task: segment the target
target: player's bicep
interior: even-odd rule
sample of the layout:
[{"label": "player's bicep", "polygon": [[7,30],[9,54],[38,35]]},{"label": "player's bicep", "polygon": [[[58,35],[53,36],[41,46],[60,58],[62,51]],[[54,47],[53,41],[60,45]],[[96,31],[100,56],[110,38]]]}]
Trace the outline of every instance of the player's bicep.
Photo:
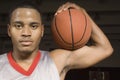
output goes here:
[{"label": "player's bicep", "polygon": [[105,57],[109,55],[105,54],[105,52],[102,48],[91,46],[93,47],[84,46],[86,47],[84,47],[73,52],[69,58],[68,59],[68,64],[70,68],[85,68],[93,65],[105,58],[107,58]]}]

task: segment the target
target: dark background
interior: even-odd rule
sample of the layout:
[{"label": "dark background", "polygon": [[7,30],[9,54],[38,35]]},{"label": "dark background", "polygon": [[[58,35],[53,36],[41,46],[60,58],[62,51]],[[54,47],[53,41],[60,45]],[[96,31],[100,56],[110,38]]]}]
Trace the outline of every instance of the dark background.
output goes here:
[{"label": "dark background", "polygon": [[[37,4],[38,5],[39,5],[41,10],[43,14],[43,21],[45,25],[45,32],[44,36],[40,45],[40,49],[46,50],[50,50],[49,51],[54,49],[57,47],[55,43],[52,38],[50,27],[51,21],[55,12],[59,6],[68,1],[73,2],[74,2],[87,10],[88,13],[92,18],[100,27],[102,29],[109,39],[114,49],[113,55],[99,63],[95,65],[90,68],[85,69],[81,70],[77,69],[78,70],[73,70],[69,71],[68,76],[67,74],[66,80],[90,80],[90,74],[92,74],[91,71],[96,71],[96,76],[98,72],[98,75],[96,79],[91,79],[94,80],[101,80],[103,79],[97,78],[102,76],[101,75],[101,73],[104,72],[107,76],[107,78],[103,80],[105,80],[120,80],[120,76],[119,78],[120,72],[120,34],[120,0],[34,0]],[[7,34],[7,25],[8,13],[11,7],[15,5],[18,2],[22,0],[0,0],[0,54],[7,52],[11,49],[12,49],[12,46],[11,41]]]}]

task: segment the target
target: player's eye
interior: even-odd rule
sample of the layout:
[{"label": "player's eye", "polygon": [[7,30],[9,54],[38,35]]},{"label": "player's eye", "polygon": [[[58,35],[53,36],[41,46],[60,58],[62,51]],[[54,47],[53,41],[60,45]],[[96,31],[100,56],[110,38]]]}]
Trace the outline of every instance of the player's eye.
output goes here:
[{"label": "player's eye", "polygon": [[13,25],[16,29],[20,29],[19,30],[23,28],[23,25],[21,24],[16,23]]},{"label": "player's eye", "polygon": [[36,24],[32,24],[31,27],[34,31],[36,29],[40,26]]}]

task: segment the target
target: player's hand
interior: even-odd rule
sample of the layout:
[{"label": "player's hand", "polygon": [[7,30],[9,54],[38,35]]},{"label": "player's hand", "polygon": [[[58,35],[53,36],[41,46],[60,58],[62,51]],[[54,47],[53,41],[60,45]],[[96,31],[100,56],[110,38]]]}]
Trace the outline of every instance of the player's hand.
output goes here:
[{"label": "player's hand", "polygon": [[74,3],[68,2],[59,7],[55,14],[56,15],[61,12],[70,8],[77,9],[84,9],[82,8],[76,4]]}]

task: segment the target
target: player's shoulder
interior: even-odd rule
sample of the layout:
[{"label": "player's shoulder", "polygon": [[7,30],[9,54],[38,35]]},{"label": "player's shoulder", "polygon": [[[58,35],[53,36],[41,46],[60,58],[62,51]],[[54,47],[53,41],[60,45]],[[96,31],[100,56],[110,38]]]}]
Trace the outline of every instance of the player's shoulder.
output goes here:
[{"label": "player's shoulder", "polygon": [[53,50],[49,53],[56,55],[64,55],[62,56],[68,55],[72,52],[71,51],[62,49],[57,49]]},{"label": "player's shoulder", "polygon": [[69,57],[71,53],[72,52],[67,50],[61,49],[56,49],[50,52],[50,56],[56,61],[54,62],[58,62],[59,64],[59,62],[63,63],[66,62],[66,61]]}]

